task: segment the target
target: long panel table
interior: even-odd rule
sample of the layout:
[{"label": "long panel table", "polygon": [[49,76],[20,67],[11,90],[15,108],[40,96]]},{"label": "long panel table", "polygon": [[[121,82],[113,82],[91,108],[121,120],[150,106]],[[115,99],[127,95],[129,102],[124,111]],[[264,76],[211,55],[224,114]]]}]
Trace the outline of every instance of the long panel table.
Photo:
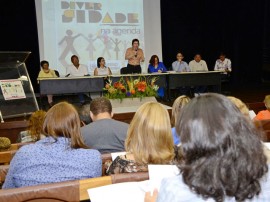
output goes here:
[{"label": "long panel table", "polygon": [[[177,88],[183,86],[209,85],[216,85],[219,92],[221,88],[221,71],[210,71],[208,72],[196,72],[174,73],[171,72],[169,73],[139,74],[123,75],[111,75],[110,78],[113,82],[118,81],[121,77],[125,78],[126,77],[135,79],[139,77],[145,77],[149,79],[154,77],[158,77],[156,84],[161,87],[168,89],[168,90]],[[46,78],[40,78],[38,79],[40,86],[40,94],[65,94],[69,93],[92,92],[101,92],[104,87],[104,77],[100,76],[86,76],[82,77]]]},{"label": "long panel table", "polygon": [[182,72],[170,73],[168,79],[168,95],[170,99],[170,90],[185,86],[198,86],[202,85],[209,86],[216,86],[216,90],[219,94],[221,91],[221,71],[210,71],[206,72]]}]

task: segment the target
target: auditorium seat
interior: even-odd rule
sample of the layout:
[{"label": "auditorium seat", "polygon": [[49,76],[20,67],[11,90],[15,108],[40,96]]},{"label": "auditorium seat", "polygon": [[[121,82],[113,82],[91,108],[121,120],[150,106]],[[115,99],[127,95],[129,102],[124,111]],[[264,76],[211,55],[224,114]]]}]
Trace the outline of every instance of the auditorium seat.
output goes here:
[{"label": "auditorium seat", "polygon": [[23,201],[32,202],[42,202],[49,201],[53,202],[74,201],[80,201],[79,188],[79,180],[75,180],[77,181],[71,181],[56,183],[48,184],[33,186],[18,188],[8,189],[4,189],[0,190],[0,202],[2,201],[19,202]]},{"label": "auditorium seat", "polygon": [[270,119],[268,120],[263,120],[257,121],[259,120],[254,121],[254,123],[258,129],[263,131],[264,132],[263,134],[264,136],[262,137],[262,141],[266,142],[270,142]]},{"label": "auditorium seat", "polygon": [[0,189],[1,189],[4,182],[9,169],[9,165],[0,165]]},{"label": "auditorium seat", "polygon": [[89,200],[89,196],[87,191],[88,189],[113,184],[124,182],[128,182],[148,180],[149,178],[148,172],[141,172],[139,173],[131,173],[117,174],[110,176],[106,176],[95,178],[91,178],[87,179],[70,181],[55,183],[41,185],[18,188],[10,189],[6,189],[0,190],[0,197],[1,195],[0,201],[10,201],[14,202],[25,201],[31,202],[46,201],[50,201],[54,202],[61,201],[82,201]]},{"label": "auditorium seat", "polygon": [[247,107],[248,105],[249,110],[253,110],[257,115],[258,112],[266,109],[264,102],[256,102],[252,103],[246,103]]},{"label": "auditorium seat", "polygon": [[20,132],[26,130],[28,126],[28,121],[12,121],[8,122],[0,123],[0,137],[6,137],[10,139],[11,143],[16,143],[18,139]]},{"label": "auditorium seat", "polygon": [[11,151],[6,151],[0,152],[0,165],[3,164],[7,165],[10,164],[10,163],[12,159],[16,153],[17,150],[9,150]]}]

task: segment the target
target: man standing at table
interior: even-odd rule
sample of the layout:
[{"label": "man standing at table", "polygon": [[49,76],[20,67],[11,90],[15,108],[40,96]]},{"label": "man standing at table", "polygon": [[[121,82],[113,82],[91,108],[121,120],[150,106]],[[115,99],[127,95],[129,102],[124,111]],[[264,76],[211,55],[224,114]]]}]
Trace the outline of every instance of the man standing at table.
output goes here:
[{"label": "man standing at table", "polygon": [[140,64],[140,63],[145,61],[143,50],[139,48],[139,40],[137,39],[133,39],[132,42],[132,47],[128,48],[126,51],[125,55],[125,59],[128,60],[128,66],[127,64],[128,72],[131,73],[141,73],[142,71]]},{"label": "man standing at table", "polygon": [[[79,63],[79,59],[78,56],[74,55],[72,55],[71,58],[72,65],[68,66],[66,72],[66,77],[70,76],[71,77],[89,76],[88,71],[86,66]],[[83,93],[79,93],[78,95],[79,97],[80,103],[82,106],[85,102],[84,95]]]}]

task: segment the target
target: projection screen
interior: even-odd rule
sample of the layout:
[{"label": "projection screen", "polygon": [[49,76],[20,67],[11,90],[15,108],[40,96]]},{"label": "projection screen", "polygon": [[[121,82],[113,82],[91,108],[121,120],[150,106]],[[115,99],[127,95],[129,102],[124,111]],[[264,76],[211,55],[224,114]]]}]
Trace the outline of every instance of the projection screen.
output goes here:
[{"label": "projection screen", "polygon": [[144,51],[146,60],[142,65],[143,72],[147,72],[147,68],[150,57],[155,54],[162,60],[161,33],[160,6],[160,1],[154,0],[95,0],[70,1],[62,0],[35,0],[38,29],[39,43],[40,59],[49,61],[50,68],[58,70],[63,77],[66,72],[66,67],[71,64],[70,57],[73,55],[79,55],[80,63],[87,65],[90,74],[93,75],[93,69],[97,66],[96,61],[98,57],[104,57],[106,61],[106,65],[112,69],[113,74],[119,74],[120,68],[125,67],[127,63],[124,57],[126,49],[131,46],[132,39],[136,38],[140,40],[140,46]]}]

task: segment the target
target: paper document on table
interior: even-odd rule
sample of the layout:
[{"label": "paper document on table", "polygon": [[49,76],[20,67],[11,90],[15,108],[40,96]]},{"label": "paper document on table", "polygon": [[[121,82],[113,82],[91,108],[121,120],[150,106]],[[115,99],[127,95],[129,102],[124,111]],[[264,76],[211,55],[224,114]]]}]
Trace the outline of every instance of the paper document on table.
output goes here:
[{"label": "paper document on table", "polygon": [[174,176],[179,175],[180,172],[179,171],[178,167],[175,165],[148,165],[149,176],[150,182],[150,186],[154,188],[158,188],[159,189],[162,179],[165,178],[173,177]]},{"label": "paper document on table", "polygon": [[[90,189],[88,189],[88,192],[91,202],[101,202],[105,201],[116,202],[127,202],[125,201],[134,202],[143,202],[144,200],[145,192],[152,191],[156,188],[159,189],[162,179],[165,178],[175,176],[179,174],[179,169],[174,165],[148,165],[149,175],[150,180],[138,182],[127,182],[109,185]],[[120,156],[118,152],[116,156]]]},{"label": "paper document on table", "polygon": [[148,181],[136,182],[127,182],[109,185],[96,188],[88,189],[89,199],[90,197],[91,202],[102,202],[106,201],[115,202],[143,202],[144,200],[145,192],[150,190],[148,187],[149,181],[147,180]]},{"label": "paper document on table", "polygon": [[116,153],[111,153],[112,158],[112,162],[113,161],[119,156],[125,155],[127,153],[125,152],[114,152]]}]

